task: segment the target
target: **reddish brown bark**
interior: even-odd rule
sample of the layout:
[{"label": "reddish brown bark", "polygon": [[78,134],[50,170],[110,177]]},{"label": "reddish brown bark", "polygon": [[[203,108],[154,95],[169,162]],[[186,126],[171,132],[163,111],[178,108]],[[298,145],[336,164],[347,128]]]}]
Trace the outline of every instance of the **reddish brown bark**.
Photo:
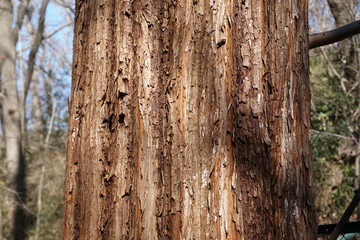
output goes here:
[{"label": "reddish brown bark", "polygon": [[311,159],[309,137],[309,121],[310,99],[308,71],[307,1],[208,1],[95,1],[89,2],[78,1],[75,28],[73,79],[66,176],[63,239],[275,239],[314,239],[316,225],[311,190]]}]

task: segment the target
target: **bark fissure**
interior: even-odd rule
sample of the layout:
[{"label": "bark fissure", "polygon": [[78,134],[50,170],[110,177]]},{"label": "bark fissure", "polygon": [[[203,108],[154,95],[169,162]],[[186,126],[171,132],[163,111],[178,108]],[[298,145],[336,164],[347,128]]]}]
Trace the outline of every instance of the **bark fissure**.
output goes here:
[{"label": "bark fissure", "polygon": [[[74,68],[70,128],[69,133],[79,137],[69,141],[64,220],[74,212],[74,206],[80,207],[80,214],[71,221],[64,222],[64,239],[70,238],[77,230],[82,237],[125,239],[312,239],[315,227],[310,187],[309,112],[309,96],[307,54],[308,49],[306,1],[277,2],[227,1],[147,1],[125,2],[99,1],[78,3],[78,14],[76,18]],[[83,153],[78,164],[71,164],[75,147]],[[83,112],[83,120],[77,122],[75,111]],[[81,188],[73,195],[67,194],[72,187]],[[85,216],[85,208],[92,211]],[[72,176],[78,172],[78,179]]]}]

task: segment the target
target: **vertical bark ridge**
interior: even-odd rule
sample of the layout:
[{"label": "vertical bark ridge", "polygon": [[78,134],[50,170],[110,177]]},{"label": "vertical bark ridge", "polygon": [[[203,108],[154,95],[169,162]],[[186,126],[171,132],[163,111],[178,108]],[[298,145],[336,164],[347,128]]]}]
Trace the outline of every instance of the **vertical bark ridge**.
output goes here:
[{"label": "vertical bark ridge", "polygon": [[261,17],[263,9],[268,7],[264,3],[245,1],[237,1],[236,6],[239,10],[240,14],[235,14],[234,35],[237,35],[236,44],[240,52],[234,54],[236,65],[234,70],[237,74],[233,88],[234,104],[234,141],[236,148],[236,158],[235,167],[237,175],[237,183],[235,188],[240,199],[243,215],[238,217],[243,218],[244,239],[257,239],[271,234],[271,230],[275,228],[273,224],[272,219],[268,216],[272,206],[270,194],[269,177],[269,172],[271,165],[268,155],[269,147],[271,143],[267,132],[264,109],[264,104],[265,96],[262,82],[264,73],[263,74],[264,62],[262,58],[263,52],[263,36],[266,32],[262,30],[263,19]]},{"label": "vertical bark ridge", "polygon": [[[307,56],[307,29],[303,22],[307,20],[307,5],[306,1],[275,2],[258,4],[243,1],[242,5],[245,17],[247,11],[252,11],[251,18],[246,17],[244,21],[253,20],[240,25],[245,26],[254,25],[255,32],[248,31],[242,27],[242,40],[250,39],[240,44],[241,54],[238,85],[240,91],[236,113],[238,126],[237,141],[241,143],[238,147],[237,162],[240,173],[239,184],[246,182],[252,182],[251,179],[259,179],[252,184],[240,187],[242,196],[244,194],[243,209],[249,208],[246,212],[256,213],[249,220],[245,220],[245,229],[251,230],[245,234],[248,238],[255,239],[268,234],[276,239],[284,238],[293,239],[298,236],[302,239],[313,231],[306,229],[302,229],[300,222],[306,219],[315,218],[306,216],[313,213],[312,197],[308,188],[311,184],[309,162],[311,158],[309,149],[305,147],[309,144],[309,94]],[[245,49],[250,42],[255,47]],[[296,223],[289,228],[288,222]],[[257,27],[256,23],[263,24],[263,27]],[[260,28],[264,30],[259,33],[255,31]],[[260,69],[260,71],[250,71],[254,68]],[[263,13],[263,20],[258,13]],[[261,222],[265,225],[252,224]],[[247,146],[258,146],[251,149]],[[260,54],[256,49],[261,49]],[[248,77],[252,81],[246,81]]]},{"label": "vertical bark ridge", "polygon": [[[138,36],[139,41],[138,46],[139,59],[138,66],[140,70],[139,83],[139,105],[141,116],[141,120],[144,126],[143,131],[144,138],[142,143],[143,155],[141,162],[140,199],[142,214],[142,220],[143,230],[142,239],[161,238],[167,236],[166,227],[167,212],[163,210],[168,200],[164,196],[164,187],[169,183],[165,183],[164,177],[168,159],[164,156],[166,139],[164,135],[164,127],[166,127],[167,116],[166,115],[165,88],[169,74],[166,68],[167,63],[166,59],[169,52],[166,39],[166,24],[168,8],[167,0],[160,3],[155,3],[144,1],[142,5],[141,13],[139,17],[141,30]],[[164,219],[165,223],[160,222]]]},{"label": "vertical bark ridge", "polygon": [[305,189],[310,185],[309,118],[309,89],[307,73],[307,1],[244,1],[240,0],[218,1],[140,1],[95,0],[77,2],[74,49],[73,94],[77,97],[71,100],[71,118],[70,122],[64,216],[64,238],[127,239],[296,239],[296,236],[311,236],[312,229],[300,223],[312,218],[311,192]]}]

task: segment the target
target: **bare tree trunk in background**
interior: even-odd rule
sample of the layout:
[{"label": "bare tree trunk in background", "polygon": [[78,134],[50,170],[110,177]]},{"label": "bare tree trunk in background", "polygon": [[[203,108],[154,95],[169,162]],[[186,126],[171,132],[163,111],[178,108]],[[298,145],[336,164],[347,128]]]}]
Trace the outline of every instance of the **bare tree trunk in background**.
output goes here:
[{"label": "bare tree trunk in background", "polygon": [[[359,51],[356,49],[359,44],[358,39],[355,35],[353,38],[346,39],[338,43],[338,63],[341,68],[341,80],[343,85],[347,87],[348,91],[347,94],[355,94],[358,99],[360,96],[360,88],[358,83],[360,74],[359,63]],[[351,0],[347,1],[339,0],[328,0],[329,7],[334,18],[336,27],[340,27],[352,22],[355,21],[355,8],[358,0]],[[354,116],[355,118],[360,117],[358,116]],[[358,111],[357,115],[360,114]]]},{"label": "bare tree trunk in background", "polygon": [[35,72],[35,76],[32,80],[31,94],[32,102],[32,115],[31,119],[34,121],[32,127],[37,133],[41,133],[45,128],[44,127],[43,110],[41,104],[39,93],[39,76],[38,72]]},{"label": "bare tree trunk in background", "polygon": [[32,80],[35,66],[36,56],[40,47],[43,37],[45,26],[45,17],[46,11],[49,1],[50,0],[43,0],[40,9],[39,14],[38,25],[33,37],[28,58],[26,65],[27,65],[27,69],[23,89],[20,100],[21,119],[22,133],[23,136],[26,136],[26,101]]},{"label": "bare tree trunk in background", "polygon": [[328,3],[333,16],[335,20],[335,23],[336,27],[340,27],[345,25],[351,22],[355,21],[355,17],[354,13],[357,0],[346,0],[348,1],[340,0],[327,0]]},{"label": "bare tree trunk in background", "polygon": [[[356,49],[356,43],[355,38],[350,38],[342,41],[338,43],[339,61],[340,66],[342,66],[342,77],[347,81],[353,83],[358,73],[355,69],[358,69],[358,64],[359,60],[357,55],[358,53]],[[335,20],[336,27],[340,27],[355,21],[355,7],[358,0],[351,0],[347,1],[339,0],[327,0],[332,14]],[[347,83],[349,90],[352,86]]]},{"label": "bare tree trunk in background", "polygon": [[50,121],[49,124],[49,128],[45,138],[44,144],[43,159],[41,163],[41,168],[38,187],[38,191],[37,210],[37,215],[35,231],[34,238],[35,240],[39,239],[39,236],[42,224],[41,214],[42,212],[42,204],[44,180],[46,171],[45,159],[48,157],[49,151],[49,145],[50,139],[54,124],[56,111],[56,102],[55,98],[54,98]]},{"label": "bare tree trunk in background", "polygon": [[53,90],[53,86],[54,76],[51,74],[43,81],[44,93],[45,96],[41,96],[44,98],[43,101],[47,105],[43,106],[45,109],[45,113],[44,118],[46,122],[46,119],[50,119],[51,117],[50,113],[52,112],[53,102],[53,98],[54,96],[52,94]]},{"label": "bare tree trunk in background", "polygon": [[21,141],[21,131],[19,111],[19,102],[17,88],[15,64],[16,60],[16,39],[14,38],[12,26],[13,22],[13,7],[10,0],[0,0],[0,24],[1,22],[0,34],[1,38],[0,51],[1,62],[0,67],[2,100],[1,98],[3,123],[6,146],[6,155],[7,187],[17,192],[18,195],[14,194],[11,196],[8,210],[12,217],[13,221],[13,231],[14,239],[24,239],[25,224],[24,220],[25,218],[24,211],[21,207],[21,204],[25,196],[25,167],[22,150]]},{"label": "bare tree trunk in background", "polygon": [[315,239],[316,225],[312,191],[312,169],[309,134],[310,122],[310,96],[308,70],[308,47],[307,0],[285,1],[139,1],[95,0],[85,2],[77,1],[74,48],[73,79],[63,217],[63,239]]}]

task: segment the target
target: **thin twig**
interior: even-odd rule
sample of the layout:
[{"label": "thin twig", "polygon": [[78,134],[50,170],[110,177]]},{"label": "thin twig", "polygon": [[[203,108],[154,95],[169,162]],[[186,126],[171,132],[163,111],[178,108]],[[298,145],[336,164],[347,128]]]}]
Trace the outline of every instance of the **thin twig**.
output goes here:
[{"label": "thin twig", "polygon": [[67,23],[61,26],[56,29],[51,33],[45,36],[43,36],[43,39],[51,38],[51,37],[63,29],[69,26],[73,25],[73,22],[68,22],[70,23]]},{"label": "thin twig", "polygon": [[1,188],[8,191],[9,192],[14,193],[12,194],[16,195],[17,199],[18,199],[18,203],[21,207],[27,211],[32,215],[36,217],[37,217],[37,214],[35,213],[25,205],[21,198],[21,197],[18,192],[14,190],[4,186],[0,186],[0,188]]},{"label": "thin twig", "polygon": [[314,130],[312,130],[310,131],[316,134],[320,134],[329,135],[340,138],[348,140],[355,140],[354,138],[343,135],[338,134],[329,132]]}]

